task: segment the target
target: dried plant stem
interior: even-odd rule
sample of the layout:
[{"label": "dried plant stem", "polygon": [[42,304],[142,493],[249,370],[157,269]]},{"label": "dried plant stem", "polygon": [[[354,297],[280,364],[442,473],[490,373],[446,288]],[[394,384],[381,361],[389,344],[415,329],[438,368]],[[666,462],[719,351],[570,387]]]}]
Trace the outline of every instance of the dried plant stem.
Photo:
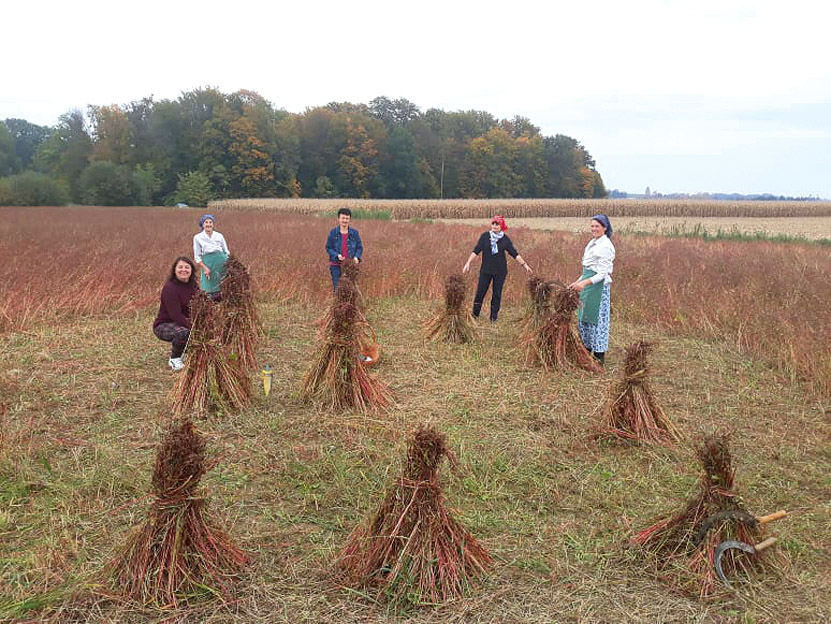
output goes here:
[{"label": "dried plant stem", "polygon": [[612,387],[610,395],[602,409],[602,423],[596,435],[600,437],[611,436],[635,442],[664,443],[680,440],[681,436],[678,430],[655,399],[649,384],[649,368],[647,358],[653,344],[643,341],[637,341],[627,348],[623,375]]},{"label": "dried plant stem", "polygon": [[339,578],[347,585],[375,592],[379,598],[411,605],[438,604],[465,593],[475,579],[485,574],[493,562],[487,552],[447,509],[438,469],[442,457],[447,456],[453,464],[455,459],[447,447],[445,438],[432,427],[421,427],[414,434],[409,444],[407,462],[403,474],[388,491],[379,508],[368,521],[354,530],[338,557],[335,565]]}]

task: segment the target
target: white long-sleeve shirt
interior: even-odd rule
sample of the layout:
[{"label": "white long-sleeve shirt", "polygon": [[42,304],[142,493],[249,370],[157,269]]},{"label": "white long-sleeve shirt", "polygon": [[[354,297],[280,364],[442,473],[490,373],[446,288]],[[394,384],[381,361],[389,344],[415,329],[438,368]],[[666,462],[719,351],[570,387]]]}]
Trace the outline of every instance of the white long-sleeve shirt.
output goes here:
[{"label": "white long-sleeve shirt", "polygon": [[613,272],[613,265],[615,257],[615,248],[608,236],[604,235],[598,238],[592,238],[586,246],[582,262],[584,269],[589,269],[595,272],[595,275],[590,278],[592,283],[596,284],[602,281],[606,284],[612,283],[611,273]]},{"label": "white long-sleeve shirt", "polygon": [[214,231],[210,237],[203,231],[193,236],[193,246],[194,260],[196,264],[200,263],[203,255],[214,252],[221,251],[227,255],[230,253],[226,241],[221,233]]}]

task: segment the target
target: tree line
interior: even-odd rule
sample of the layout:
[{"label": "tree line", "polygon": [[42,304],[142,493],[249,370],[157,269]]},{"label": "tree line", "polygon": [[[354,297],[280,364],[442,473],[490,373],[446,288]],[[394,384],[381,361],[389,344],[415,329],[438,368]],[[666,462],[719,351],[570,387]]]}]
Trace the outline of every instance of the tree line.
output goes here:
[{"label": "tree line", "polygon": [[207,200],[235,197],[461,198],[553,197],[564,198],[605,198],[605,186],[588,151],[576,140],[565,135],[545,136],[525,117],[499,120],[486,111],[445,111],[433,108],[423,111],[406,99],[375,98],[369,104],[333,103],[294,114],[275,107],[257,93],[243,90],[227,95],[213,88],[202,88],[183,93],[178,99],[155,101],[150,97],[124,105],[89,106],[86,112],[71,109],[52,127],[39,126],[17,118],[0,122],[0,204],[24,205],[74,203],[97,205],[205,204]]}]

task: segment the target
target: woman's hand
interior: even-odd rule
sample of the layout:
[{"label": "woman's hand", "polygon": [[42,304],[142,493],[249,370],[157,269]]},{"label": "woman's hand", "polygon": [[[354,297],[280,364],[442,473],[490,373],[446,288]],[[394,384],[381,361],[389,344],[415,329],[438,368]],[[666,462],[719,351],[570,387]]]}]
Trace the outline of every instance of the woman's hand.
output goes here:
[{"label": "woman's hand", "polygon": [[339,261],[343,261],[344,260],[344,256],[340,254],[339,253],[337,257]]},{"label": "woman's hand", "polygon": [[206,279],[210,279],[211,274],[211,270],[205,265],[203,263],[201,266],[206,278]]},{"label": "woman's hand", "polygon": [[586,282],[590,282],[590,280],[578,280],[569,285],[569,289],[570,288],[578,292],[580,292],[587,285]]},{"label": "woman's hand", "polygon": [[359,264],[360,260],[360,259],[356,257],[356,258],[353,259],[353,260],[356,265]]},{"label": "woman's hand", "polygon": [[533,271],[532,268],[531,268],[527,262],[526,264],[525,262],[524,267],[529,274],[534,272]]},{"label": "woman's hand", "polygon": [[462,271],[463,274],[468,272],[470,268],[470,263],[468,262],[463,266]]}]

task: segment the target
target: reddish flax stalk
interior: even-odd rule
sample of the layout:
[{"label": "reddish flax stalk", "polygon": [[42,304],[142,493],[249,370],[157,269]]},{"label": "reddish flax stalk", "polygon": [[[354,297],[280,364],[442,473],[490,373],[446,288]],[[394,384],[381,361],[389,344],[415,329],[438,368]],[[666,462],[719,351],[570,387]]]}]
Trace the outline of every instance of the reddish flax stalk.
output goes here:
[{"label": "reddish flax stalk", "polygon": [[[640,545],[653,559],[659,576],[672,585],[690,594],[705,597],[717,592],[719,584],[714,568],[714,550],[724,540],[739,540],[752,545],[762,540],[762,528],[746,511],[734,487],[735,473],[726,435],[708,437],[695,450],[703,469],[697,491],[692,495],[684,509],[655,523],[635,536],[633,542]],[[775,558],[768,550],[749,557],[729,549],[722,558],[722,567],[728,577],[772,566]],[[722,512],[730,512],[727,517],[710,525],[704,522],[713,515]]]},{"label": "reddish flax stalk", "polygon": [[[602,367],[584,346],[577,332],[575,322],[575,314],[580,302],[579,293],[567,287],[561,286],[552,290],[550,294],[550,313],[541,316],[528,325],[525,336],[526,360],[527,364],[541,364],[546,371],[553,369],[560,370],[576,367],[592,372],[602,372]],[[537,286],[534,297],[543,300],[544,288],[553,288],[550,281],[547,286]],[[534,308],[538,307],[535,299]]]},{"label": "reddish flax stalk", "polygon": [[654,344],[641,340],[632,344],[627,348],[623,374],[613,386],[610,395],[603,408],[602,423],[597,434],[602,437],[612,436],[636,442],[661,443],[680,440],[680,433],[654,398],[649,383],[649,368],[647,357]]},{"label": "reddish flax stalk", "polygon": [[426,337],[431,340],[460,344],[468,342],[474,339],[476,334],[476,328],[472,315],[465,306],[466,286],[463,276],[459,274],[450,274],[445,281],[445,305],[443,309],[436,312],[424,325]]},{"label": "reddish flax stalk", "polygon": [[249,561],[248,555],[234,545],[225,533],[210,523],[206,516],[206,500],[196,495],[196,489],[205,471],[205,442],[190,420],[173,426],[158,449],[152,481],[155,500],[150,507],[147,520],[128,540],[126,545],[108,565],[106,569],[112,588],[122,596],[145,604],[168,608],[208,592],[230,598],[232,584],[239,572]]},{"label": "reddish flax stalk", "polygon": [[415,431],[409,443],[404,473],[389,490],[377,511],[363,524],[354,530],[336,560],[336,570],[341,581],[349,586],[372,592],[395,603],[414,605],[437,604],[464,594],[475,579],[484,575],[492,563],[489,554],[447,509],[438,466],[444,456],[455,466],[455,457],[447,446],[446,437],[430,426],[422,426]]},{"label": "reddish flax stalk", "polygon": [[316,351],[312,355],[312,362],[303,379],[301,391],[305,399],[320,401],[334,409],[355,408],[364,412],[374,408],[382,408],[391,404],[391,395],[386,385],[368,372],[361,362],[362,349],[375,342],[372,328],[358,309],[355,298],[360,296],[352,281],[346,278],[340,278],[336,296],[326,314],[319,322],[320,329]]},{"label": "reddish flax stalk", "polygon": [[179,374],[173,389],[173,410],[176,415],[186,417],[193,415],[204,416],[211,404],[228,409],[243,409],[250,404],[251,392],[250,380],[246,372],[229,356],[221,341],[222,321],[218,305],[211,301],[204,292],[198,291],[191,301],[191,312],[192,326],[188,343],[185,369]]},{"label": "reddish flax stalk", "polygon": [[221,285],[223,322],[221,340],[231,358],[236,358],[242,370],[249,373],[257,370],[256,350],[260,331],[260,320],[251,289],[249,269],[232,253],[227,260]]}]

